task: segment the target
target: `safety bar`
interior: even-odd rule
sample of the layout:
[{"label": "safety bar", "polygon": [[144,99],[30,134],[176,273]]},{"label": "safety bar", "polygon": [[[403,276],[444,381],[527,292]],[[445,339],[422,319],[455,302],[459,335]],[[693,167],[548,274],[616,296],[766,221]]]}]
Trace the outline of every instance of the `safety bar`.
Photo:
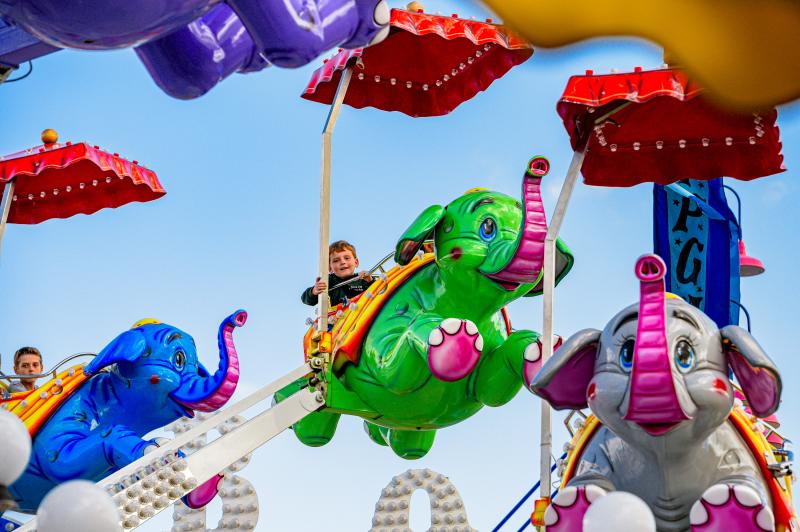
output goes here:
[{"label": "safety bar", "polygon": [[82,352],[70,356],[58,363],[53,369],[41,374],[31,374],[21,375],[0,373],[0,379],[10,380],[13,379],[35,379],[49,377],[57,378],[56,377],[59,370],[61,368],[69,362],[78,358],[85,357],[94,357],[98,354],[89,352]]},{"label": "safety bar", "polygon": [[[395,256],[394,250],[381,259],[378,263],[367,271],[368,275],[372,276],[376,272],[380,271],[381,274],[385,274],[387,270],[383,267]],[[360,277],[354,277],[354,278],[344,281],[328,289],[330,290],[341,287],[354,282],[360,279]],[[433,240],[426,240],[422,245],[429,244],[433,244]]]}]

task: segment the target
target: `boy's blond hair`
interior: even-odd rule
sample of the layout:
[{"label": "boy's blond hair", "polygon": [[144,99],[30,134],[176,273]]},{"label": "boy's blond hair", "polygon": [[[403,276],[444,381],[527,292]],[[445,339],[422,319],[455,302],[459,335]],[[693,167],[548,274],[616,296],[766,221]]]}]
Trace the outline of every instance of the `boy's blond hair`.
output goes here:
[{"label": "boy's blond hair", "polygon": [[353,257],[357,259],[357,255],[356,250],[354,246],[348,242],[344,240],[340,240],[334,242],[330,244],[329,249],[329,256],[332,256],[334,252],[352,251]]},{"label": "boy's blond hair", "polygon": [[16,368],[19,358],[24,355],[35,355],[39,357],[40,364],[43,365],[43,361],[41,353],[37,348],[33,347],[26,346],[19,349],[15,352],[14,359],[14,367]]}]

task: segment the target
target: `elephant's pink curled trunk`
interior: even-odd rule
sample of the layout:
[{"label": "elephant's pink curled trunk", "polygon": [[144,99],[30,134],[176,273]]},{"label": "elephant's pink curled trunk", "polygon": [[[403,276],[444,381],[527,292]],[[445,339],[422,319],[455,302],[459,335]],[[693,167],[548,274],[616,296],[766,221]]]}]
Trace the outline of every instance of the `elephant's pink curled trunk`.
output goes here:
[{"label": "elephant's pink curled trunk", "polygon": [[524,178],[522,200],[524,205],[523,224],[517,249],[510,261],[502,270],[490,277],[500,281],[516,283],[534,283],[542,270],[544,255],[544,243],[547,232],[547,222],[542,200],[540,185],[542,178],[549,172],[549,162],[543,157],[535,157],[530,162]]},{"label": "elephant's pink curled trunk", "polygon": [[630,388],[630,400],[625,419],[639,424],[650,434],[662,434],[681,421],[688,419],[680,404],[676,393],[672,375],[667,344],[664,277],[666,272],[666,266],[660,257],[651,254],[640,257],[636,262],[635,272],[640,281],[640,303]]},{"label": "elephant's pink curled trunk", "polygon": [[220,382],[207,397],[195,402],[181,402],[188,408],[205,412],[213,412],[222,407],[231,397],[236,389],[240,376],[238,356],[233,339],[233,330],[237,327],[241,327],[247,321],[247,313],[243,311],[238,311],[224,321],[220,328],[218,340],[220,352],[220,366],[217,372],[212,378]]}]

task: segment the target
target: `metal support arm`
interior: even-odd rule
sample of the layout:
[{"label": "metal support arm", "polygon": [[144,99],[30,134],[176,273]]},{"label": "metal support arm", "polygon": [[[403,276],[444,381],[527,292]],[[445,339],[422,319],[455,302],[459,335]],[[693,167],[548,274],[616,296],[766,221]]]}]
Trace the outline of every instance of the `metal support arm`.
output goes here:
[{"label": "metal support arm", "polygon": [[[320,230],[319,253],[319,278],[327,282],[329,269],[330,213],[330,187],[331,165],[332,136],[352,75],[352,68],[348,67],[343,72],[322,133],[322,166],[320,186]],[[318,306],[319,316],[317,330],[326,333],[328,324],[328,289],[318,295]]]},{"label": "metal support arm", "polygon": [[[311,388],[304,388],[276,405],[262,411],[240,426],[215,440],[187,457],[180,455],[179,450],[188,443],[223,425],[229,420],[268,398],[278,391],[313,371],[307,363],[259,390],[227,409],[218,413],[124,468],[97,483],[111,494],[118,508],[124,530],[138,527],[235,462],[253,451],[301,419],[324,406],[324,395]],[[31,532],[36,530],[36,518],[18,528],[18,532]],[[134,505],[132,501],[143,501]]]},{"label": "metal support arm", "polygon": [[[556,241],[568,207],[570,199],[582,167],[588,147],[589,140],[595,128],[607,121],[610,116],[628,106],[631,101],[614,101],[596,110],[585,123],[579,123],[580,137],[561,190],[553,216],[549,224],[544,246],[543,309],[542,365],[553,355],[554,337],[553,322],[554,302]],[[541,410],[540,459],[541,493],[547,494],[551,493],[550,465],[552,453],[551,410],[549,404],[542,399]]]}]

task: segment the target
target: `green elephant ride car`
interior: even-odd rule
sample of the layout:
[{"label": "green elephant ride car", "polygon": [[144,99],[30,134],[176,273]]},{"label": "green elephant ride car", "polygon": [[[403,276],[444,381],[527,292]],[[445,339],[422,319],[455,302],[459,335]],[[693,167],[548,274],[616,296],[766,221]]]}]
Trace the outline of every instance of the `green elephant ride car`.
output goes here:
[{"label": "green elephant ride car", "polygon": [[[361,416],[370,439],[381,445],[388,445],[398,456],[412,460],[424,456],[432,446],[436,430],[464,421],[485,406],[499,406],[508,402],[532,379],[541,364],[539,334],[528,330],[512,331],[503,307],[516,299],[541,294],[544,242],[547,229],[539,182],[550,168],[543,156],[531,159],[524,177],[522,201],[485,189],[473,189],[445,206],[434,205],[423,211],[399,239],[394,257],[397,265],[343,310],[330,334],[333,354],[325,408],[302,419],[292,427],[298,438],[307,445],[320,446],[332,440],[341,413]],[[571,270],[574,259],[566,245],[558,239],[556,256],[557,282]],[[302,378],[276,394],[278,402],[310,383]],[[418,256],[424,241],[434,240],[435,253]],[[305,335],[308,346],[313,330]]]}]

